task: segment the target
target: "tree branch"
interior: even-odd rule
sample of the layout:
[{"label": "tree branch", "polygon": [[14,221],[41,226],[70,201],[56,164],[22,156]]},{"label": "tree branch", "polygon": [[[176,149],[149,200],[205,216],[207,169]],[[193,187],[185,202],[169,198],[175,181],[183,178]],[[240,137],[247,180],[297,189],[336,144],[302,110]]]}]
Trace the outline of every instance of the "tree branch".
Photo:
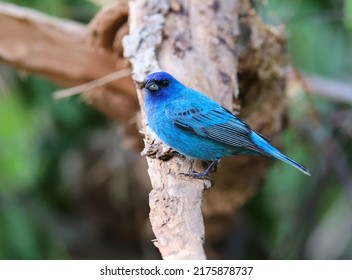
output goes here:
[{"label": "tree branch", "polygon": [[111,82],[131,75],[131,73],[129,69],[125,69],[115,72],[113,72],[99,79],[88,82],[89,83],[82,84],[78,86],[63,90],[57,91],[54,94],[54,98],[58,99],[62,98],[66,98],[83,92],[86,91],[92,90],[98,87],[101,87]]},{"label": "tree branch", "polygon": [[[134,78],[137,82],[143,82],[147,73],[162,69],[174,75],[186,84],[199,89],[206,93],[226,107],[232,109],[232,98],[237,95],[237,86],[236,73],[237,59],[234,53],[235,45],[235,35],[237,29],[238,1],[227,1],[223,5],[213,8],[203,1],[194,1],[187,3],[183,1],[164,1],[155,1],[138,0],[130,2],[130,35],[124,38],[125,55],[130,58],[133,68]],[[147,127],[145,131],[146,139],[146,153],[153,190],[150,194],[150,218],[156,238],[155,244],[159,249],[164,259],[204,259],[205,255],[203,250],[204,230],[203,220],[201,212],[202,192],[210,186],[210,181],[184,178],[178,174],[203,169],[199,161],[187,159],[176,155],[167,161],[162,161],[159,155],[166,148]],[[144,112],[143,99],[143,92],[138,90],[139,99]]]},{"label": "tree branch", "polygon": [[289,83],[289,87],[295,89],[299,86],[303,88],[303,90],[310,94],[314,94],[320,96],[331,99],[338,102],[343,102],[352,103],[352,84],[348,82],[336,80],[329,78],[311,75],[304,74],[293,68],[289,68],[287,72],[287,79]]},{"label": "tree branch", "polygon": [[[84,25],[71,21],[50,17],[32,9],[17,6],[10,4],[0,3],[0,61],[22,70],[39,74],[63,86],[75,86],[96,80],[109,74],[129,67],[126,59],[113,57],[111,53],[96,52],[96,49],[87,46],[93,36],[93,32]],[[106,85],[86,91],[83,95],[87,102],[102,111],[114,120],[123,123],[128,137],[126,141],[127,145],[135,147],[142,147],[141,138],[137,128],[136,122],[131,123],[139,109],[135,88],[131,77],[128,76],[117,81],[113,80]],[[120,17],[127,18],[127,8],[120,11]],[[99,24],[92,26],[98,28]]]}]

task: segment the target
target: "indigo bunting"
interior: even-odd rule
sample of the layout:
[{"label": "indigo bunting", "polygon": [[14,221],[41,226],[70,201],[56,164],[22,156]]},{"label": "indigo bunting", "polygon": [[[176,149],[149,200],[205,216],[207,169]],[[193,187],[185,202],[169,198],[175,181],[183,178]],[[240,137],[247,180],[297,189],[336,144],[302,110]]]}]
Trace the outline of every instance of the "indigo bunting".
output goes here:
[{"label": "indigo bunting", "polygon": [[149,126],[163,142],[180,153],[186,156],[207,161],[213,161],[203,173],[192,173],[187,175],[192,177],[201,179],[208,178],[208,174],[214,166],[222,157],[241,154],[250,155],[270,156],[289,164],[307,175],[310,175],[309,170],[297,162],[283,154],[271,145],[265,137],[252,130],[250,126],[226,109],[200,92],[187,87],[166,72],[156,72],[147,76],[145,83],[145,105],[147,116],[147,121]]}]

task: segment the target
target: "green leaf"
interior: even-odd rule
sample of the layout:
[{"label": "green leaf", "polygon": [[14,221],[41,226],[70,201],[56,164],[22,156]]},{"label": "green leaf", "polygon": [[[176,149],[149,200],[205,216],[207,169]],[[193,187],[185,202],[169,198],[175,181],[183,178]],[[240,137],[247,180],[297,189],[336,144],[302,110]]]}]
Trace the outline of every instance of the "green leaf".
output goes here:
[{"label": "green leaf", "polygon": [[352,0],[345,0],[344,3],[344,14],[343,21],[344,25],[349,32],[352,32]]}]

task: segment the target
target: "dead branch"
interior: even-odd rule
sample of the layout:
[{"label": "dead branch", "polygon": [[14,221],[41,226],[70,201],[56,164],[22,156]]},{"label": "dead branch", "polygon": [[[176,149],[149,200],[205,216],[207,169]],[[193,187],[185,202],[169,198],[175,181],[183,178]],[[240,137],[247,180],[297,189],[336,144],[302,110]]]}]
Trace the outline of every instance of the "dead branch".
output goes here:
[{"label": "dead branch", "polygon": [[66,98],[86,91],[92,90],[98,87],[101,87],[111,82],[131,75],[131,71],[128,69],[124,69],[116,72],[113,72],[101,78],[78,86],[63,90],[58,91],[54,93],[54,98],[58,99],[62,98]]},{"label": "dead branch", "polygon": [[[39,74],[63,86],[76,86],[95,80],[128,67],[128,62],[124,58],[117,59],[109,53],[98,52],[87,45],[91,37],[89,29],[84,25],[67,20],[63,20],[47,16],[34,10],[9,4],[1,3],[0,8],[0,61],[22,70]],[[135,122],[131,124],[130,120],[135,118],[139,108],[134,86],[132,79],[128,76],[117,81],[112,81],[106,85],[83,93],[87,102],[105,113],[114,120],[125,124],[125,130],[129,138],[126,142],[129,146],[142,147],[141,138]]]}]

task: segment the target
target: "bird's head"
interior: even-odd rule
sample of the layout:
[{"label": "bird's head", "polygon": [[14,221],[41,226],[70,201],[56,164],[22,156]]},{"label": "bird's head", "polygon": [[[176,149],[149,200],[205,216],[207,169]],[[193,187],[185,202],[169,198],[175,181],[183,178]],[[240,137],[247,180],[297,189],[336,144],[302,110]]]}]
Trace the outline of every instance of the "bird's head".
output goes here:
[{"label": "bird's head", "polygon": [[156,72],[151,74],[150,74],[146,77],[145,84],[146,93],[153,96],[161,96],[166,97],[168,92],[172,92],[172,91],[179,82],[173,77],[169,74],[165,72]]}]

